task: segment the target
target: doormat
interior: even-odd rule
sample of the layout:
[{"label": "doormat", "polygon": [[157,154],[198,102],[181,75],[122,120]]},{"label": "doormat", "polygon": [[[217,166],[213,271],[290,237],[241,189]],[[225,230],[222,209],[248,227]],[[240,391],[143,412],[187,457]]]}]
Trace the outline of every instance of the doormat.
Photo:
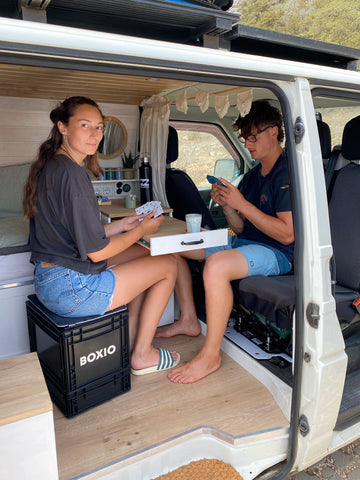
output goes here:
[{"label": "doormat", "polygon": [[216,459],[201,459],[203,460],[194,461],[175,470],[166,474],[161,475],[151,480],[230,480],[243,480],[240,474],[236,471],[234,467],[227,463]]}]

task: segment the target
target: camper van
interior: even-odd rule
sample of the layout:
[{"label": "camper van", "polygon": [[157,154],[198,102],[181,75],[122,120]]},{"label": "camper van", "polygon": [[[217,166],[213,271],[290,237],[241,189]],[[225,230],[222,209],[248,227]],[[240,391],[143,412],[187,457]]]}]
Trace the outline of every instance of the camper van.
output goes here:
[{"label": "camper van", "polygon": [[[295,256],[292,274],[279,277],[251,277],[234,283],[234,307],[222,345],[222,367],[196,384],[185,385],[169,382],[166,372],[131,378],[130,390],[68,419],[54,402],[49,411],[36,410],[36,416],[46,420],[35,427],[35,419],[2,416],[0,435],[2,446],[0,468],[1,478],[109,480],[151,479],[196,460],[214,458],[232,465],[244,480],[286,479],[360,437],[360,250],[357,243],[360,236],[360,73],[352,68],[360,56],[358,51],[289,37],[286,49],[276,35],[256,51],[241,52],[242,39],[236,15],[195,5],[160,0],[141,3],[174,8],[186,11],[188,22],[202,19],[201,15],[213,15],[210,31],[200,32],[194,24],[186,29],[188,41],[160,37],[159,28],[150,39],[139,27],[117,34],[115,16],[108,15],[109,30],[103,17],[98,27],[75,22],[75,13],[51,21],[49,1],[47,23],[14,17],[3,11],[0,23],[0,371],[10,361],[31,356],[26,308],[27,297],[33,294],[33,266],[29,261],[28,226],[21,209],[22,190],[29,166],[50,130],[49,113],[57,102],[74,95],[86,95],[98,102],[109,124],[108,145],[98,154],[105,176],[92,180],[96,194],[115,203],[132,194],[140,202],[139,164],[134,165],[134,178],[126,178],[122,160],[123,154],[148,155],[152,167],[154,200],[159,200],[174,218],[183,220],[186,213],[202,212],[204,232],[210,237],[228,229],[222,208],[211,200],[207,175],[221,176],[236,185],[255,164],[231,125],[253,100],[266,99],[283,114],[295,233]],[[193,262],[192,268],[194,297],[203,334],[197,337],[178,336],[153,342],[179,352],[186,362],[198,352],[207,333],[201,263]],[[157,254],[179,251],[171,235],[166,235]],[[178,318],[178,305],[175,294],[168,307],[164,324]],[[99,208],[105,222],[113,219],[106,200]],[[231,22],[227,33],[215,35],[222,18]],[[8,371],[22,378],[20,367]],[[9,398],[0,395],[2,405],[9,405]],[[185,30],[168,29],[175,37]],[[142,2],[125,2],[129,9]]]}]

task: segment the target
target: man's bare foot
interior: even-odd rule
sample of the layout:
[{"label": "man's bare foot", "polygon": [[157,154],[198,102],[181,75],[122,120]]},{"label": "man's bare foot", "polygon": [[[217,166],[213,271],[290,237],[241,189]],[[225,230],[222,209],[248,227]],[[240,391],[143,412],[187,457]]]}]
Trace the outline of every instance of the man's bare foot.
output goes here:
[{"label": "man's bare foot", "polygon": [[181,383],[185,384],[189,383],[193,383],[209,375],[219,369],[221,365],[221,358],[220,356],[215,359],[210,360],[204,356],[200,353],[186,364],[176,368],[167,375],[170,380],[175,383]]},{"label": "man's bare foot", "polygon": [[171,324],[162,326],[156,330],[155,337],[160,338],[169,338],[181,334],[194,337],[199,335],[201,332],[201,328],[198,319],[189,321],[186,321],[181,319]]}]

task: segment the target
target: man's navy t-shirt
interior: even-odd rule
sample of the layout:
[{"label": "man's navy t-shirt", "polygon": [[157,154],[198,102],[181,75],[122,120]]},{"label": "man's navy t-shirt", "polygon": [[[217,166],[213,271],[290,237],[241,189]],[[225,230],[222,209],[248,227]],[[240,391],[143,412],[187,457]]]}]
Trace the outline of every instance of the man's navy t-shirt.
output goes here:
[{"label": "man's navy t-shirt", "polygon": [[[245,199],[251,203],[264,213],[271,216],[276,217],[277,212],[291,211],[291,205],[289,187],[289,179],[286,158],[284,154],[281,154],[270,172],[265,176],[261,176],[261,163],[257,165],[247,173],[246,173],[239,186],[240,192],[244,195]],[[283,253],[291,263],[293,259],[294,249],[294,243],[289,245],[285,245],[270,237],[255,227],[250,221],[246,219],[243,231],[239,236],[243,239],[253,241],[276,249]]]}]

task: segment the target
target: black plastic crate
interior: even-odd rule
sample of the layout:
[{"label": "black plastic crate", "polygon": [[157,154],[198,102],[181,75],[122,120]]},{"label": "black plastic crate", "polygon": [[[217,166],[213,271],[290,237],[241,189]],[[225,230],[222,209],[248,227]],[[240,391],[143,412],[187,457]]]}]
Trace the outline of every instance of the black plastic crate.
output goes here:
[{"label": "black plastic crate", "polygon": [[94,316],[73,318],[61,317],[51,312],[42,305],[35,295],[30,295],[26,304],[30,341],[30,349],[37,352],[49,390],[53,400],[66,416],[72,416],[84,410],[122,393],[130,389],[130,363],[128,317],[126,306],[115,309],[101,316]]},{"label": "black plastic crate", "polygon": [[71,391],[63,391],[58,388],[58,384],[54,382],[52,376],[46,373],[46,367],[43,367],[44,374],[49,391],[52,399],[65,416],[69,418],[104,402],[116,396],[124,393],[130,390],[130,380],[129,369],[119,371],[116,373],[108,375],[87,384],[87,385]]}]

